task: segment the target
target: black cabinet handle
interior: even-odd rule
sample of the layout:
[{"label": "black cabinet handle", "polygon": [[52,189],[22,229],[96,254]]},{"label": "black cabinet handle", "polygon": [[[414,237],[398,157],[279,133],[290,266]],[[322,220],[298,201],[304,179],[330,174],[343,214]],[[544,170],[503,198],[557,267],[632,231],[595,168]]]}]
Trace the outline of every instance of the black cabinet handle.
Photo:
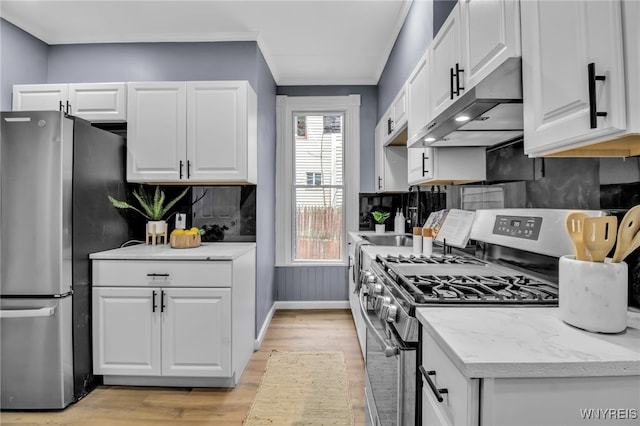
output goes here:
[{"label": "black cabinet handle", "polygon": [[183,177],[183,162],[181,159],[179,162],[179,179],[182,179]]},{"label": "black cabinet handle", "polygon": [[71,114],[71,105],[69,101],[66,101],[66,112],[67,114]]},{"label": "black cabinet handle", "polygon": [[150,277],[168,277],[171,275],[168,273],[148,273],[147,276]]},{"label": "black cabinet handle", "polygon": [[60,100],[59,103],[59,111],[63,112],[64,110],[64,108],[62,100]]},{"label": "black cabinet handle", "polygon": [[596,75],[595,67],[595,63],[588,63],[588,92],[589,96],[590,126],[591,129],[597,128],[597,117],[607,117],[607,112],[598,112],[596,102],[596,81],[605,81],[606,77],[603,75]]},{"label": "black cabinet handle", "polygon": [[378,189],[381,190],[381,178],[379,175],[378,180]]},{"label": "black cabinet handle", "polygon": [[443,399],[442,394],[448,394],[448,389],[444,388],[438,389],[435,385],[435,383],[431,380],[430,376],[436,374],[436,372],[432,370],[433,371],[426,371],[423,366],[420,366],[419,369],[422,375],[427,382],[429,386],[434,394],[438,402],[443,402],[444,398]]},{"label": "black cabinet handle", "polygon": [[455,78],[454,69],[452,68],[450,68],[450,99],[453,99],[454,97],[454,76]]},{"label": "black cabinet handle", "polygon": [[388,123],[387,121],[388,126],[387,130],[387,135],[391,134],[393,130],[393,120],[390,118],[388,118]]},{"label": "black cabinet handle", "polygon": [[158,292],[154,291],[152,293],[152,312],[155,312],[157,307],[156,300],[157,293]]},{"label": "black cabinet handle", "polygon": [[427,159],[428,161],[429,157],[426,156],[425,153],[422,153],[422,176],[424,176],[430,171],[426,170],[425,164]]},{"label": "black cabinet handle", "polygon": [[464,70],[459,68],[459,63],[456,63],[456,84],[457,88],[456,91],[456,95],[459,96],[461,91],[464,90],[464,87],[460,85],[460,74],[465,72],[464,71]]},{"label": "black cabinet handle", "polygon": [[166,306],[164,302],[164,299],[165,293],[162,289],[161,294],[161,311],[159,312],[163,313]]},{"label": "black cabinet handle", "polygon": [[190,177],[190,173],[191,163],[189,159],[187,162],[187,179],[191,178]]}]

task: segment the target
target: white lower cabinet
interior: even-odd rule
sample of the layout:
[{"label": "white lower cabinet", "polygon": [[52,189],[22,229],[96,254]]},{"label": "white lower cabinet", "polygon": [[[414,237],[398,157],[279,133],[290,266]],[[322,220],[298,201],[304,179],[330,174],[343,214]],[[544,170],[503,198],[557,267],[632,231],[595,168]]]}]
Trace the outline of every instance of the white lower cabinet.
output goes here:
[{"label": "white lower cabinet", "polygon": [[[489,377],[467,378],[430,334],[423,327],[422,356],[423,383],[422,392],[422,426],[469,426],[488,425],[517,426],[607,424],[637,424],[637,399],[640,391],[637,376],[559,377],[509,377],[493,378]],[[425,374],[433,384],[433,389],[429,384]]]},{"label": "white lower cabinet", "polygon": [[[93,260],[93,356],[94,374],[103,375],[105,384],[180,386],[235,386],[254,351],[255,303],[255,249],[237,260],[231,261],[193,261]],[[198,271],[202,280],[209,279],[209,287],[202,287],[202,281],[189,286],[189,271]],[[136,285],[131,285],[132,270],[140,272]],[[218,273],[229,268],[234,279],[230,282],[229,275]]]},{"label": "white lower cabinet", "polygon": [[[228,377],[231,372],[231,325],[230,321],[231,305],[230,289],[181,288],[177,289],[151,288],[96,288],[94,312],[99,320],[94,340],[95,374],[125,374],[212,377]],[[202,337],[204,323],[217,325],[206,330],[207,338]]]}]

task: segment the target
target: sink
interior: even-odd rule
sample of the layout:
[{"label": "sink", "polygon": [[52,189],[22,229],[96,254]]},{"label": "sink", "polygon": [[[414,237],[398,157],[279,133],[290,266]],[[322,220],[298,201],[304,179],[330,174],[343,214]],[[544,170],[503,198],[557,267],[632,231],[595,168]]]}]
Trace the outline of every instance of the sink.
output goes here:
[{"label": "sink", "polygon": [[413,240],[411,235],[362,235],[361,238],[373,244],[383,246],[413,246]]}]

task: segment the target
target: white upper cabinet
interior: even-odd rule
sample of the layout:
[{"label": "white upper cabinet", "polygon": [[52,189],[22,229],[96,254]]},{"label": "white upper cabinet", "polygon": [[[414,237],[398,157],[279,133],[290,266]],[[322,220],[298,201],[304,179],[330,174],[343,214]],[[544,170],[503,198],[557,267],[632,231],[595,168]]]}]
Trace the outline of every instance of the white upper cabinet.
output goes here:
[{"label": "white upper cabinet", "polygon": [[430,50],[428,49],[416,66],[408,79],[406,88],[407,96],[408,122],[407,127],[408,131],[407,138],[407,146],[416,141],[420,132],[431,120],[430,99],[430,81],[429,66]]},{"label": "white upper cabinet", "polygon": [[12,111],[59,110],[92,122],[126,122],[126,83],[73,83],[69,84],[13,85]]},{"label": "white upper cabinet", "polygon": [[409,148],[407,153],[408,175],[408,184],[413,185],[419,184],[436,185],[462,184],[486,180],[486,149],[482,147],[451,147],[441,148],[427,147],[425,148]]},{"label": "white upper cabinet", "polygon": [[[432,41],[430,48],[431,52],[429,62],[430,98],[431,119],[435,119],[462,96],[497,69],[509,59],[521,56],[520,27],[520,17],[519,2],[511,0],[461,0],[453,9]],[[417,140],[414,134],[414,139],[408,137],[414,147]]]},{"label": "white upper cabinet", "polygon": [[13,85],[12,108],[13,111],[50,111],[52,110],[65,111],[66,105],[68,98],[68,84],[36,84],[32,85]]},{"label": "white upper cabinet", "polygon": [[129,117],[128,132],[127,181],[134,182],[234,183],[257,183],[257,97],[247,81],[207,81],[202,82],[165,82],[129,83]]},{"label": "white upper cabinet", "polygon": [[[530,155],[546,155],[579,147],[624,134],[628,129],[627,90],[625,79],[625,65],[621,1],[531,1],[521,1],[522,17],[522,46],[523,68],[525,152]],[[635,1],[626,2],[629,8],[629,24],[636,28],[640,13]],[[637,29],[630,29],[632,39],[626,40],[627,46],[635,46],[636,51],[632,53],[637,59],[638,33]],[[595,156],[608,155],[602,151]],[[634,80],[638,79],[636,62],[636,72]],[[629,96],[639,96],[630,91]],[[637,81],[631,84],[638,88]]]},{"label": "white upper cabinet", "polygon": [[461,38],[461,8],[459,2],[453,9],[434,38],[431,44],[431,64],[430,68],[431,90],[431,109],[433,117],[437,116],[453,103],[456,99],[464,93],[466,81],[466,73],[464,69]]},{"label": "white upper cabinet", "polygon": [[404,84],[396,96],[389,108],[383,116],[381,123],[384,125],[382,135],[383,141],[383,145],[387,145],[391,143],[398,144],[404,144],[406,138],[402,136],[402,143],[391,142],[402,132],[406,129],[408,118],[408,112],[406,87]]},{"label": "white upper cabinet", "polygon": [[144,82],[142,83],[128,83],[128,115],[127,138],[127,180],[131,182],[163,182],[180,181],[186,179],[186,140],[187,136],[186,127],[186,82]]},{"label": "white upper cabinet", "polygon": [[257,182],[256,160],[257,156],[257,97],[247,82],[232,83],[221,81],[219,82],[187,82],[187,161],[190,166],[188,179],[193,181],[236,182]]},{"label": "white upper cabinet", "polygon": [[375,190],[377,193],[390,192],[404,192],[408,190],[407,175],[407,151],[406,146],[385,146],[384,143],[386,139],[387,127],[386,129],[387,122],[383,119],[376,128],[375,139]]},{"label": "white upper cabinet", "polygon": [[465,77],[465,83],[469,88],[473,87],[509,58],[521,56],[520,25],[520,18],[519,1],[509,0],[462,0],[460,4],[462,23],[461,27],[462,49],[462,58]]}]

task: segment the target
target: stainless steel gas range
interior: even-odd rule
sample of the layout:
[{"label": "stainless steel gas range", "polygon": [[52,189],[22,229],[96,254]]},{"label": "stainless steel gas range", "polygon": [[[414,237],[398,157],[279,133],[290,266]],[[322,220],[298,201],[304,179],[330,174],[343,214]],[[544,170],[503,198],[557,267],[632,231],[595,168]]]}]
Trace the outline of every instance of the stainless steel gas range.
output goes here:
[{"label": "stainless steel gas range", "polygon": [[[572,253],[572,244],[565,230],[566,210],[530,209],[510,209],[506,210],[477,210],[469,236],[475,248],[471,253],[459,249],[454,252],[441,247],[435,249],[435,254],[429,257],[403,254],[379,255],[360,276],[359,291],[360,307],[367,327],[365,356],[366,368],[365,396],[372,425],[400,426],[421,424],[420,396],[423,380],[417,367],[421,358],[419,325],[415,315],[416,308],[432,306],[516,306],[529,307],[554,306],[558,304],[557,265],[559,256]],[[605,212],[587,211],[588,215],[599,216]]]}]

